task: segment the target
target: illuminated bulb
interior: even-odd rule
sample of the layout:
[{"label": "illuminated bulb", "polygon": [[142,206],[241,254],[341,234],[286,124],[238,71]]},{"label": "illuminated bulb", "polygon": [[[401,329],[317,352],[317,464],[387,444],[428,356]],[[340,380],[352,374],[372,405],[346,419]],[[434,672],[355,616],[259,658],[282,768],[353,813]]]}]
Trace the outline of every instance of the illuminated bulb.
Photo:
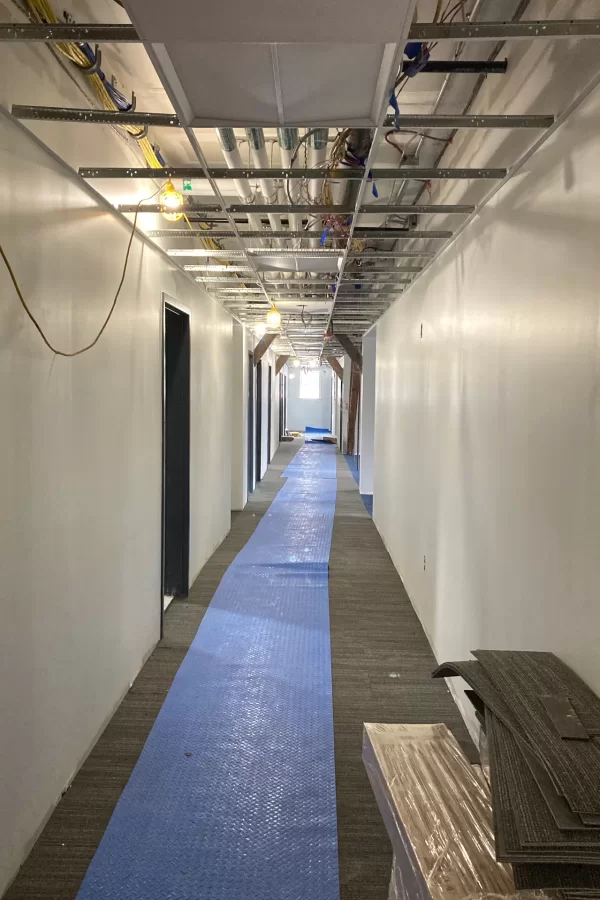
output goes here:
[{"label": "illuminated bulb", "polygon": [[254,332],[257,337],[262,338],[264,335],[266,331],[266,325],[262,323],[259,323],[254,326]]},{"label": "illuminated bulb", "polygon": [[294,358],[293,364],[294,368],[300,368],[301,364],[299,359],[297,357],[295,360]]},{"label": "illuminated bulb", "polygon": [[266,319],[266,323],[269,328],[275,329],[280,328],[281,324],[281,315],[274,305],[267,314]]},{"label": "illuminated bulb", "polygon": [[183,196],[178,192],[169,180],[165,186],[163,191],[160,196],[160,203],[164,210],[162,210],[163,217],[168,221],[174,222],[180,220],[183,216],[183,212],[179,211],[183,201]]},{"label": "illuminated bulb", "polygon": [[294,373],[290,373],[289,376],[289,378],[293,380],[295,378],[295,374]]}]

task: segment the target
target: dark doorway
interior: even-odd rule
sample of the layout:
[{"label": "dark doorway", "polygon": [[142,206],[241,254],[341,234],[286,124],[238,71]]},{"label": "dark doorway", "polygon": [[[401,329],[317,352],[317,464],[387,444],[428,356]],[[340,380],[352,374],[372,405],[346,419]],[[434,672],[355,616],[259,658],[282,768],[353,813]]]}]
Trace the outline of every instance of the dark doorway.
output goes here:
[{"label": "dark doorway", "polygon": [[268,418],[267,439],[267,464],[270,464],[272,451],[271,452],[272,429],[272,366],[269,364],[268,371],[268,405],[267,414]]},{"label": "dark doorway", "polygon": [[256,447],[255,460],[256,471],[255,472],[256,484],[261,480],[262,466],[262,363],[260,360],[256,366],[256,424],[255,445]]},{"label": "dark doorway", "polygon": [[285,376],[283,372],[279,375],[279,437],[280,441],[285,435],[286,426],[285,421]]},{"label": "dark doorway", "polygon": [[255,485],[254,478],[254,460],[255,452],[254,429],[254,380],[255,376],[253,355],[250,352],[248,360],[248,394],[247,421],[248,425],[247,442],[247,488],[248,494],[252,493]]},{"label": "dark doorway", "polygon": [[190,350],[189,315],[165,303],[164,314],[163,411],[163,597],[187,596],[189,585],[189,516],[190,450]]}]

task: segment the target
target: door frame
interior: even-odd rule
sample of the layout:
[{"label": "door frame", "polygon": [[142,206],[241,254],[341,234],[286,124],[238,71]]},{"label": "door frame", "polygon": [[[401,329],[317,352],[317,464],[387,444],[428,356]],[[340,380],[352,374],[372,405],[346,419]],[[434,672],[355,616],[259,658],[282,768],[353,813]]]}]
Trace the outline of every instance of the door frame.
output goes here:
[{"label": "door frame", "polygon": [[269,363],[268,369],[267,402],[268,406],[267,413],[267,466],[270,464],[272,456],[271,448],[272,440],[272,408],[273,386],[273,367]]},{"label": "door frame", "polygon": [[248,370],[248,382],[246,402],[247,404],[247,433],[246,437],[247,451],[247,464],[246,469],[247,483],[246,500],[254,490],[255,486],[255,451],[256,453],[254,432],[255,424],[255,382],[254,359],[253,352],[249,351],[246,363]]},{"label": "door frame", "polygon": [[262,408],[263,388],[262,365],[262,359],[256,363],[255,370],[255,450],[255,484],[258,485],[262,477]]},{"label": "door frame", "polygon": [[188,317],[188,338],[190,395],[190,412],[188,420],[189,433],[187,485],[187,499],[188,521],[186,531],[187,535],[188,583],[189,588],[190,489],[191,449],[191,309],[176,300],[165,292],[161,292],[160,336],[161,374],[161,500],[160,508],[161,522],[160,608],[160,637],[164,637],[164,589],[166,562],[166,425],[166,367],[165,363],[166,345],[166,314],[169,307],[176,313],[183,314]]}]

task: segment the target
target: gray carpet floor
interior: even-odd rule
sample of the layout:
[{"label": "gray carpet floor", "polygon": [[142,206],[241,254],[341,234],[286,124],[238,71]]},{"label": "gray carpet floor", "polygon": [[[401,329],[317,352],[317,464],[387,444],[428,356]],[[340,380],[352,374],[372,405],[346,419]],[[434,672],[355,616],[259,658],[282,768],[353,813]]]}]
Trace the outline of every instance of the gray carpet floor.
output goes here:
[{"label": "gray carpet floor", "polygon": [[[447,722],[472,758],[474,751],[457,710],[443,682],[429,680],[435,660],[398,575],[363,504],[355,482],[342,456],[338,456],[338,489],[330,564],[330,593],[341,900],[386,900],[392,852],[361,761],[362,722]],[[71,785],[63,796],[4,900],[73,900],[173,680],[225,570],[250,537],[282,485],[281,474],[301,445],[300,441],[281,445],[265,477],[242,512],[233,513],[231,531],[203,568],[186,599],[173,601],[165,617],[164,635]]]},{"label": "gray carpet floor", "polygon": [[472,761],[476,760],[475,750],[462,719],[444,681],[430,678],[436,662],[427,639],[398,574],[370,516],[362,503],[357,485],[344,458],[337,455],[337,498],[331,551],[329,588],[331,632],[341,900],[386,900],[392,861],[391,847],[362,762],[362,726],[363,722],[446,723]]}]

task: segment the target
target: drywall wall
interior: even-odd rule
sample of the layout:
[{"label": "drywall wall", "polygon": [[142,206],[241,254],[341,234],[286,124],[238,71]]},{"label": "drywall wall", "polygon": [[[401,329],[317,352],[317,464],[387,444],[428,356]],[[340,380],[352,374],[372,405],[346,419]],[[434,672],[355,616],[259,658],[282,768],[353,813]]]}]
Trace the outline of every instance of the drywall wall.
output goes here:
[{"label": "drywall wall", "polygon": [[[142,240],[135,238],[121,296],[105,332],[93,349],[72,359],[52,355],[23,311],[4,267],[0,263],[0,399],[3,439],[0,443],[0,620],[0,760],[0,893],[13,876],[36,833],[158,639],[161,598],[162,358],[161,338],[163,294],[191,310],[191,490],[190,581],[229,530],[231,486],[231,317],[194,283]],[[112,302],[121,275],[130,228],[83,192],[81,185],[17,126],[0,117],[0,190],[4,202],[0,238],[24,294],[51,341],[68,352],[94,338]]]},{"label": "drywall wall", "polygon": [[374,439],[375,402],[376,368],[376,326],[362,340],[362,355],[363,361],[362,370],[360,404],[359,438],[360,458],[359,478],[360,494],[373,495]]},{"label": "drywall wall", "polygon": [[445,253],[384,316],[377,328],[374,518],[440,660],[466,658],[474,647],[553,650],[600,694],[600,657],[598,653],[600,561],[600,260],[597,237],[600,227],[600,92],[598,88],[492,200]]},{"label": "drywall wall", "polygon": [[231,350],[232,394],[232,465],[231,492],[231,510],[242,510],[247,502],[247,459],[248,445],[247,440],[248,418],[248,333],[244,326],[234,321]]},{"label": "drywall wall", "polygon": [[288,407],[287,414],[289,431],[304,431],[306,426],[329,429],[331,425],[331,394],[332,390],[331,385],[332,369],[328,366],[323,366],[319,369],[320,377],[320,398],[316,400],[299,399],[300,383],[300,370],[293,370],[294,378],[288,381]]},{"label": "drywall wall", "polygon": [[[330,429],[332,433],[338,437],[338,447],[340,444],[341,420],[342,386],[342,380],[338,375],[332,372],[331,383],[331,422]],[[341,365],[344,359],[339,359]]]}]

